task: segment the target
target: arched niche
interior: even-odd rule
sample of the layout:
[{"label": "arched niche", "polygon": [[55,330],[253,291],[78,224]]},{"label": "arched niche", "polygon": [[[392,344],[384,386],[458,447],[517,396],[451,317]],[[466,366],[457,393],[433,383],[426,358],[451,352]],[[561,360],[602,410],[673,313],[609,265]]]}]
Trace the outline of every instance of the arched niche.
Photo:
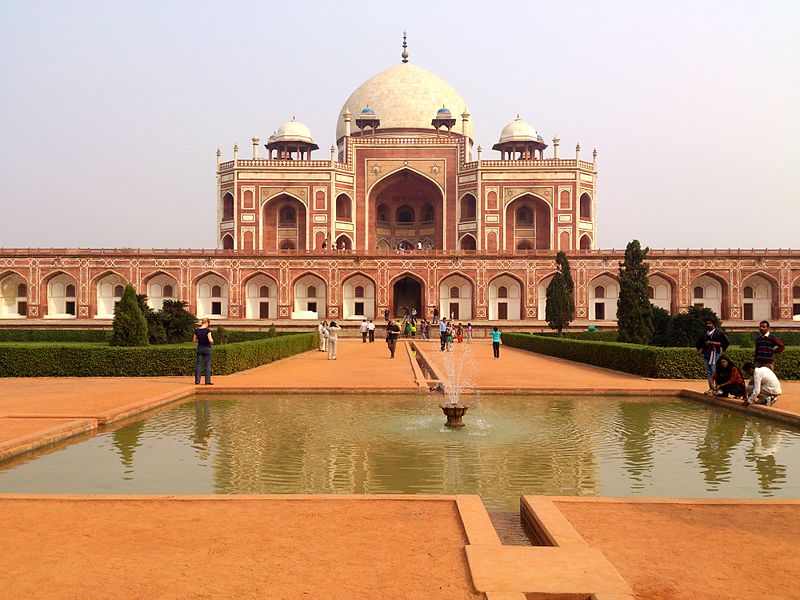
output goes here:
[{"label": "arched niche", "polygon": [[473,286],[471,281],[462,275],[454,274],[443,279],[440,284],[440,315],[455,320],[469,320],[473,318],[472,311]]},{"label": "arched niche", "polygon": [[724,300],[727,292],[727,285],[722,279],[710,274],[704,274],[693,279],[689,285],[689,291],[691,295],[691,304],[701,308],[705,307],[710,309],[718,316],[723,319],[727,318],[727,311],[724,310],[725,306]]},{"label": "arched niche", "polygon": [[77,314],[77,280],[73,277],[65,273],[58,273],[50,278],[47,283],[47,314],[44,318],[75,318]]},{"label": "arched niche", "polygon": [[28,295],[28,287],[26,279],[17,273],[13,272],[0,276],[0,319],[16,319],[27,317]]},{"label": "arched niche", "polygon": [[262,244],[265,251],[288,250],[298,249],[306,251],[307,247],[306,231],[307,227],[307,212],[305,204],[293,196],[284,193],[269,199],[262,208]]},{"label": "arched niche", "polygon": [[505,249],[527,249],[519,247],[521,243],[527,242],[532,249],[551,249],[552,221],[551,209],[547,202],[532,194],[524,194],[508,204],[505,211]]},{"label": "arched niche", "polygon": [[214,273],[209,273],[198,279],[195,284],[196,288],[197,317],[220,318],[226,318],[228,314],[229,286],[227,281],[220,276]]},{"label": "arched niche", "polygon": [[505,274],[492,279],[489,284],[489,320],[522,320],[522,286],[518,280],[510,275]]},{"label": "arched niche", "polygon": [[165,300],[179,300],[180,290],[178,282],[174,277],[165,273],[159,273],[147,278],[146,283],[147,303],[153,310],[157,311],[162,309]]},{"label": "arched niche", "polygon": [[337,196],[336,203],[336,219],[339,221],[352,222],[353,218],[353,203],[351,198],[346,194],[342,193]]},{"label": "arched niche", "polygon": [[477,244],[476,240],[474,236],[470,234],[466,234],[461,237],[459,241],[459,250],[474,251],[477,249]]},{"label": "arched niche", "polygon": [[293,306],[292,319],[306,319],[321,320],[326,318],[326,285],[323,279],[313,274],[306,274],[296,280],[293,286]]},{"label": "arched niche", "polygon": [[742,319],[746,321],[754,321],[769,320],[775,317],[775,313],[777,294],[777,284],[762,275],[754,274],[744,279],[741,284],[742,296]]},{"label": "arched niche", "polygon": [[674,289],[672,283],[664,277],[656,274],[653,274],[648,276],[648,297],[653,305],[663,309],[672,314],[673,310],[673,303]]},{"label": "arched niche", "polygon": [[591,221],[592,217],[592,200],[589,194],[585,192],[581,194],[579,201],[579,214],[580,220]]},{"label": "arched niche", "polygon": [[546,321],[546,290],[553,278],[553,275],[549,275],[540,280],[537,285],[537,319],[541,321]]},{"label": "arched niche", "polygon": [[230,234],[224,234],[221,239],[221,245],[222,249],[227,250],[234,250],[234,237]]},{"label": "arched niche", "polygon": [[268,319],[273,320],[277,318],[278,292],[278,286],[276,281],[271,277],[262,273],[259,273],[246,280],[245,285],[246,304],[245,311],[245,315],[246,319]]},{"label": "arched niche", "polygon": [[230,192],[226,192],[222,199],[222,221],[232,221],[234,218],[234,200],[233,196]]},{"label": "arched niche", "polygon": [[113,319],[115,306],[120,301],[123,294],[126,281],[123,277],[115,273],[109,273],[97,279],[95,284],[96,294],[96,309],[95,318]]},{"label": "arched niche", "polygon": [[477,202],[475,196],[470,193],[463,195],[460,201],[459,222],[472,222],[476,221],[477,215]]},{"label": "arched niche", "polygon": [[617,318],[617,301],[619,297],[619,284],[617,280],[606,274],[593,278],[588,284],[589,312],[589,320],[606,321],[615,321]]},{"label": "arched niche", "polygon": [[335,249],[340,250],[353,250],[353,241],[349,236],[345,234],[341,234],[336,238],[335,243]]},{"label": "arched niche", "polygon": [[580,237],[579,246],[581,250],[592,250],[592,237],[587,234],[585,234]]},{"label": "arched niche", "polygon": [[357,274],[347,278],[343,283],[342,287],[343,307],[343,318],[352,320],[375,319],[375,284],[371,279],[362,274]]}]

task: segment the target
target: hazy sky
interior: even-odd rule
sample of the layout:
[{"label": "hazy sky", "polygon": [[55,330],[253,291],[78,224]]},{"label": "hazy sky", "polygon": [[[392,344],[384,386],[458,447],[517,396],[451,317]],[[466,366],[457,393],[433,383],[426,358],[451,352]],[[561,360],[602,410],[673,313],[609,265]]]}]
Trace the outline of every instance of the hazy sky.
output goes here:
[{"label": "hazy sky", "polygon": [[800,247],[800,195],[796,181],[800,167],[800,0],[701,2],[414,2],[45,2],[0,0],[0,247],[215,247],[215,150],[220,146],[227,161],[238,141],[243,159],[251,156],[250,138],[257,133],[263,140],[293,115],[308,125],[321,149],[313,156],[328,159],[340,106],[361,82],[400,60],[402,30],[408,30],[411,61],[448,81],[467,102],[486,159],[499,157],[491,149],[504,125],[519,113],[548,141],[558,132],[563,157],[571,156],[578,141],[585,159],[598,147],[598,248],[622,247],[634,236],[652,247]]}]

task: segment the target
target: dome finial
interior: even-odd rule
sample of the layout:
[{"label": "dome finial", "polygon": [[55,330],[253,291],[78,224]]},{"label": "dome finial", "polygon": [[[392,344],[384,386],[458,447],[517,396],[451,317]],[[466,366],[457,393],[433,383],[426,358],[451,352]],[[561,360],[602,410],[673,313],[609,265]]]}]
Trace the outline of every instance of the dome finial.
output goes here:
[{"label": "dome finial", "polygon": [[401,55],[402,59],[402,63],[408,63],[409,54],[407,50],[407,44],[406,40],[407,38],[407,34],[404,30],[403,35],[403,41],[402,48],[403,46],[403,51]]}]

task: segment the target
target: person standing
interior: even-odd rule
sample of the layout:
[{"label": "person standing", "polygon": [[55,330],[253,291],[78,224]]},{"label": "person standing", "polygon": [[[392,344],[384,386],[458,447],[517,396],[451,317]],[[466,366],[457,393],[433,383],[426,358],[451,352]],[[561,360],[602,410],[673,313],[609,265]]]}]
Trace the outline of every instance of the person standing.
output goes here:
[{"label": "person standing", "polygon": [[440,337],[440,351],[443,352],[445,351],[446,338],[447,326],[446,319],[442,318],[439,322],[438,328]]},{"label": "person standing", "polygon": [[459,322],[457,326],[456,333],[456,335],[458,343],[463,343],[464,329],[463,324]]},{"label": "person standing", "polygon": [[203,318],[200,327],[194,330],[193,341],[197,342],[197,352],[195,374],[195,385],[199,385],[204,362],[205,385],[212,385],[211,378],[211,369],[212,345],[214,342],[210,328],[210,320],[207,318]]},{"label": "person standing", "polygon": [[705,363],[709,389],[706,393],[713,394],[714,386],[713,378],[715,374],[717,363],[722,351],[727,350],[729,344],[727,337],[721,329],[717,327],[713,319],[709,318],[706,321],[706,331],[697,339],[696,346],[698,355],[702,355]]},{"label": "person standing", "polygon": [[368,324],[368,333],[369,343],[374,343],[375,339],[375,325],[373,321],[374,320],[370,320]]},{"label": "person standing", "polygon": [[319,345],[319,351],[325,352],[326,350],[327,338],[328,334],[327,327],[327,322],[323,320],[318,327]]},{"label": "person standing", "polygon": [[400,328],[395,320],[390,320],[386,332],[386,340],[390,353],[392,359],[394,359],[397,342],[400,332]]},{"label": "person standing", "polygon": [[335,321],[331,321],[327,328],[328,332],[327,343],[328,360],[335,360],[337,351],[338,341],[338,334],[341,329],[336,323]]},{"label": "person standing", "polygon": [[759,333],[755,341],[754,362],[757,366],[764,366],[774,369],[774,355],[782,352],[786,347],[779,338],[770,332],[770,325],[768,321],[762,320],[759,325]]},{"label": "person standing", "polygon": [[360,327],[360,331],[362,339],[362,343],[367,343],[367,339],[368,333],[369,328],[366,320],[364,319],[361,324]]},{"label": "person standing", "polygon": [[439,310],[436,306],[433,310],[433,319],[432,321],[434,325],[436,325],[438,321],[439,314]]},{"label": "person standing", "polygon": [[757,367],[751,362],[748,362],[743,365],[743,370],[752,379],[746,389],[748,394],[744,401],[745,407],[754,402],[758,404],[762,404],[770,406],[776,401],[778,396],[782,394],[782,389],[779,380],[771,368],[765,366]]},{"label": "person standing", "polygon": [[467,337],[467,341],[470,345],[472,343],[473,335],[473,330],[472,326],[470,322],[468,322],[466,329]]},{"label": "person standing", "polygon": [[493,356],[495,359],[499,359],[500,348],[501,340],[501,333],[496,325],[490,333],[492,338]]}]

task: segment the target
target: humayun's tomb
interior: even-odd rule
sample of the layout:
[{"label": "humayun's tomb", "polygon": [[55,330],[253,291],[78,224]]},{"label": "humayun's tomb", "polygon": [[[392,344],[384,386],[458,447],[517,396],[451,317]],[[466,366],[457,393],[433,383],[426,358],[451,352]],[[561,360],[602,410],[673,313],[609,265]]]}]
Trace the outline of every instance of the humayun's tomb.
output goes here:
[{"label": "humayun's tomb", "polygon": [[[618,292],[618,264],[624,252],[597,250],[597,152],[583,161],[579,145],[567,155],[555,136],[550,147],[532,125],[518,117],[504,126],[494,147],[500,158],[483,159],[481,146],[474,147],[472,118],[462,97],[442,79],[407,61],[405,49],[402,62],[373,76],[356,89],[342,106],[329,159],[311,158],[318,147],[308,128],[293,118],[267,139],[262,157],[260,138],[252,138],[252,157],[241,159],[237,145],[230,161],[217,152],[217,250],[99,249],[0,249],[0,324],[22,319],[29,325],[109,324],[125,283],[129,281],[159,309],[164,299],[182,299],[197,316],[207,315],[235,327],[309,323],[323,318],[343,320],[382,318],[385,310],[401,315],[406,306],[429,318],[438,305],[441,314],[472,322],[505,321],[519,328],[544,326],[545,290],[552,275],[556,250],[568,252],[576,284],[576,326],[614,325]],[[787,327],[800,312],[800,250],[674,250],[654,249],[649,254],[652,302],[674,313],[698,304],[712,308],[730,325],[748,326],[764,317]]]}]

